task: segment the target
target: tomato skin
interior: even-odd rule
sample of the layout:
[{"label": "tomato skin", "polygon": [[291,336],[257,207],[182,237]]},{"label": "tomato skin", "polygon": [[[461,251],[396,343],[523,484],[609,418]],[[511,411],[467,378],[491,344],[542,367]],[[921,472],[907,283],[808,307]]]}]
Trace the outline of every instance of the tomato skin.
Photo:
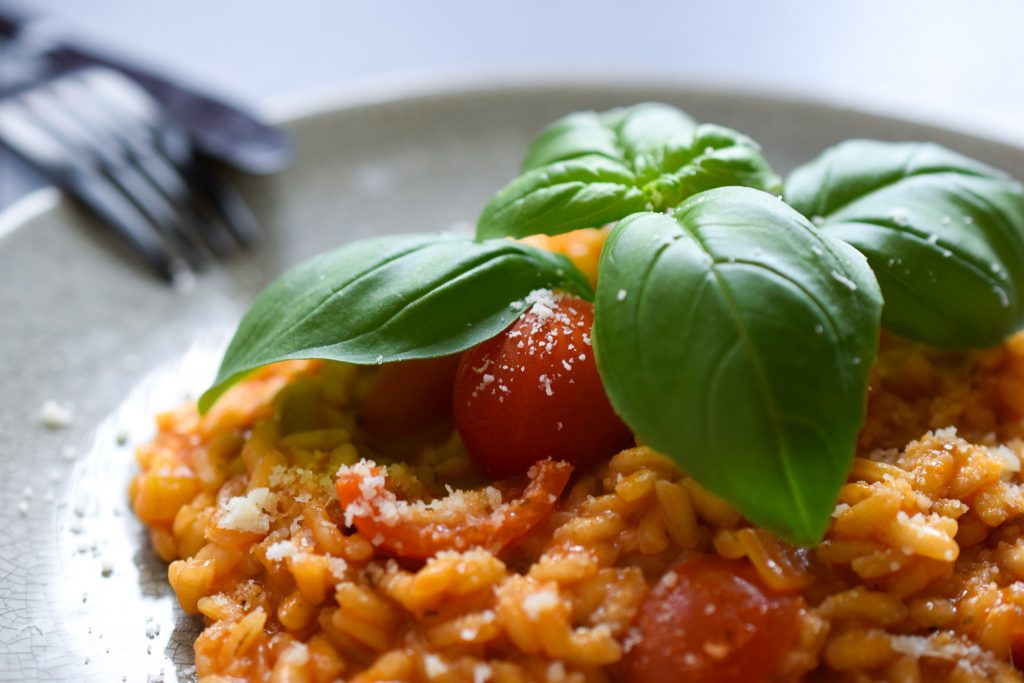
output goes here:
[{"label": "tomato skin", "polygon": [[464,352],[457,371],[453,396],[454,421],[472,459],[484,472],[493,477],[509,476],[526,472],[532,464],[549,457],[584,467],[606,458],[633,444],[632,434],[611,407],[599,376],[590,339],[593,316],[592,304],[575,296],[563,296],[537,303],[504,332]]},{"label": "tomato skin", "polygon": [[397,557],[412,559],[425,559],[444,551],[464,551],[474,547],[482,547],[496,554],[526,534],[552,512],[572,473],[573,467],[568,463],[545,460],[531,467],[527,477],[516,477],[493,484],[502,493],[505,506],[489,514],[466,516],[459,510],[421,510],[409,516],[388,522],[378,519],[382,504],[393,508],[396,498],[390,491],[378,490],[368,498],[363,480],[367,475],[374,478],[382,475],[382,468],[373,466],[360,473],[352,469],[340,474],[336,481],[337,496],[343,510],[349,511],[351,505],[352,522],[359,531],[384,551]]},{"label": "tomato skin", "polygon": [[685,561],[663,577],[642,604],[634,624],[639,629],[640,638],[623,659],[623,680],[632,683],[659,683],[665,681],[676,683],[758,683],[767,680],[795,639],[803,600],[796,596],[773,593],[761,582],[752,566],[746,560],[729,560],[715,556],[703,556]]},{"label": "tomato skin", "polygon": [[362,403],[360,416],[363,429],[372,436],[378,438],[392,438],[418,434],[447,419],[450,427],[451,407],[447,397],[451,396],[459,355],[389,363],[380,367]]}]

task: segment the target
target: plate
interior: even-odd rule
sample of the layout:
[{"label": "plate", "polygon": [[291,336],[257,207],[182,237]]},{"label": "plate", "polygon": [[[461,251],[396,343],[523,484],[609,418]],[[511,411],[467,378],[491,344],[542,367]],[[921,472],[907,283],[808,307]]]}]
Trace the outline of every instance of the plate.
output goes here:
[{"label": "plate", "polygon": [[[212,378],[220,353],[241,314],[259,290],[289,265],[348,240],[383,233],[431,230],[471,231],[477,213],[492,193],[514,175],[525,144],[545,123],[569,111],[659,99],[680,106],[699,119],[734,127],[755,137],[781,173],[847,137],[933,140],[1024,177],[1024,150],[954,132],[802,98],[663,83],[499,82],[473,81],[362,96],[340,93],[309,100],[280,119],[297,135],[298,161],[292,169],[270,180],[238,180],[269,234],[262,250],[200,276],[190,289],[169,289],[138,267],[91,220],[51,190],[30,196],[0,217],[0,593],[0,681],[105,681],[190,680],[194,673],[191,644],[202,623],[181,613],[165,580],[166,567],[153,553],[141,524],[132,517],[124,493],[134,469],[133,447],[152,434],[152,415],[200,392]],[[67,411],[64,427],[45,425],[46,405]]]}]

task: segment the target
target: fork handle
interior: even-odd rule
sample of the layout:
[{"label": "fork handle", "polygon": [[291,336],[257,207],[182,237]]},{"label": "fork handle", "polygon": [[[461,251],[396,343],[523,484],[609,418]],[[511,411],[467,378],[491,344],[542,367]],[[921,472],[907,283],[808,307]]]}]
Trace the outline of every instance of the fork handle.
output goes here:
[{"label": "fork handle", "polygon": [[198,149],[204,154],[245,172],[257,174],[275,173],[289,166],[293,157],[293,142],[289,132],[265,123],[237,106],[173,82],[156,71],[138,66],[128,60],[61,37],[53,24],[47,20],[17,13],[0,3],[0,36],[24,43],[49,63],[51,76],[88,66],[104,66],[125,74],[147,90],[188,132]]}]

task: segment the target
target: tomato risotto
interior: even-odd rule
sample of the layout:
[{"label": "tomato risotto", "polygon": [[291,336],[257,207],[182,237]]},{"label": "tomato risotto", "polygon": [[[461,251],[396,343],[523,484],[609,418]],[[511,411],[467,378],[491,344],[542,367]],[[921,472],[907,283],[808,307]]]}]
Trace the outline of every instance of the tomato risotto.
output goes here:
[{"label": "tomato risotto", "polygon": [[579,112],[555,122],[529,146],[521,173],[484,207],[474,236],[394,234],[352,243],[296,266],[265,289],[242,320],[212,385],[200,399],[159,416],[156,438],[136,451],[140,467],[129,492],[184,611],[205,620],[194,651],[201,682],[702,683],[1024,681],[1024,479],[1024,187],[1002,172],[933,144],[848,140],[780,180],[749,137],[656,103],[602,112]]},{"label": "tomato risotto", "polygon": [[[141,468],[129,492],[136,512],[147,524],[184,611],[202,614],[207,626],[195,644],[197,671],[203,681],[552,681],[660,680],[656,672],[631,675],[665,648],[688,647],[694,670],[714,672],[735,662],[732,649],[757,648],[751,665],[769,668],[713,680],[754,680],[1021,681],[1012,661],[1024,653],[1024,543],[1019,515],[1024,509],[1019,483],[1024,385],[1024,338],[1016,337],[999,350],[966,354],[940,353],[887,336],[872,376],[867,423],[861,432],[859,453],[822,545],[801,550],[746,524],[732,508],[680,473],[669,460],[642,446],[627,448],[571,476],[552,461],[497,486],[479,474],[443,415],[422,434],[375,440],[360,423],[368,401],[381,401],[381,382],[401,405],[402,382],[388,377],[395,370],[318,362],[288,362],[265,368],[239,385],[202,418],[191,404],[158,416],[159,434],[137,452]],[[667,643],[658,615],[676,608],[687,617],[681,638]],[[682,585],[696,586],[700,609],[667,598]],[[423,545],[411,558],[394,552],[401,539]],[[728,583],[742,576],[742,601]],[[343,509],[338,490],[351,498]]]}]

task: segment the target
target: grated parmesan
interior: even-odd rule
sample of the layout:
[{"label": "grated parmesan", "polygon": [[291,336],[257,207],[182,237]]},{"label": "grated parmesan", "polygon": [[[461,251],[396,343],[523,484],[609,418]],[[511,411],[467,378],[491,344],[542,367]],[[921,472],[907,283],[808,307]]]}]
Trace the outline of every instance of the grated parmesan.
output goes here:
[{"label": "grated parmesan", "polygon": [[535,621],[539,619],[543,613],[558,606],[559,602],[557,594],[550,590],[543,590],[532,594],[525,598],[523,602],[523,608],[530,620]]},{"label": "grated parmesan", "polygon": [[74,420],[74,413],[71,406],[54,400],[47,400],[43,404],[40,410],[40,417],[43,425],[52,429],[57,429],[66,427],[72,424]]},{"label": "grated parmesan", "polygon": [[448,672],[448,667],[441,658],[433,654],[427,654],[424,658],[424,669],[426,674],[429,679],[439,678]]},{"label": "grated parmesan", "polygon": [[473,673],[473,683],[485,683],[492,677],[493,673],[492,667],[490,665],[481,663],[474,666]]},{"label": "grated parmesan", "polygon": [[281,561],[287,558],[296,555],[299,551],[294,542],[290,540],[285,540],[273,544],[267,548],[266,554],[266,558],[271,561]]},{"label": "grated parmesan", "polygon": [[890,212],[890,216],[894,223],[899,226],[907,226],[909,222],[909,210],[903,207],[894,207]]},{"label": "grated parmesan", "polygon": [[265,534],[269,531],[270,519],[266,511],[271,510],[276,498],[267,488],[257,488],[248,492],[246,496],[234,496],[224,504],[221,515],[216,524],[219,528],[244,532]]},{"label": "grated parmesan", "polygon": [[550,663],[547,668],[546,674],[548,683],[563,683],[567,679],[565,667],[564,663],[560,660],[557,660]]},{"label": "grated parmesan", "polygon": [[310,656],[308,647],[305,643],[293,641],[281,655],[279,660],[295,667],[301,667],[306,665],[310,660]]},{"label": "grated parmesan", "polygon": [[999,445],[995,446],[989,446],[985,448],[991,458],[1004,464],[1006,471],[1015,473],[1021,471],[1021,464],[1019,456],[1012,450],[1004,445]]}]

